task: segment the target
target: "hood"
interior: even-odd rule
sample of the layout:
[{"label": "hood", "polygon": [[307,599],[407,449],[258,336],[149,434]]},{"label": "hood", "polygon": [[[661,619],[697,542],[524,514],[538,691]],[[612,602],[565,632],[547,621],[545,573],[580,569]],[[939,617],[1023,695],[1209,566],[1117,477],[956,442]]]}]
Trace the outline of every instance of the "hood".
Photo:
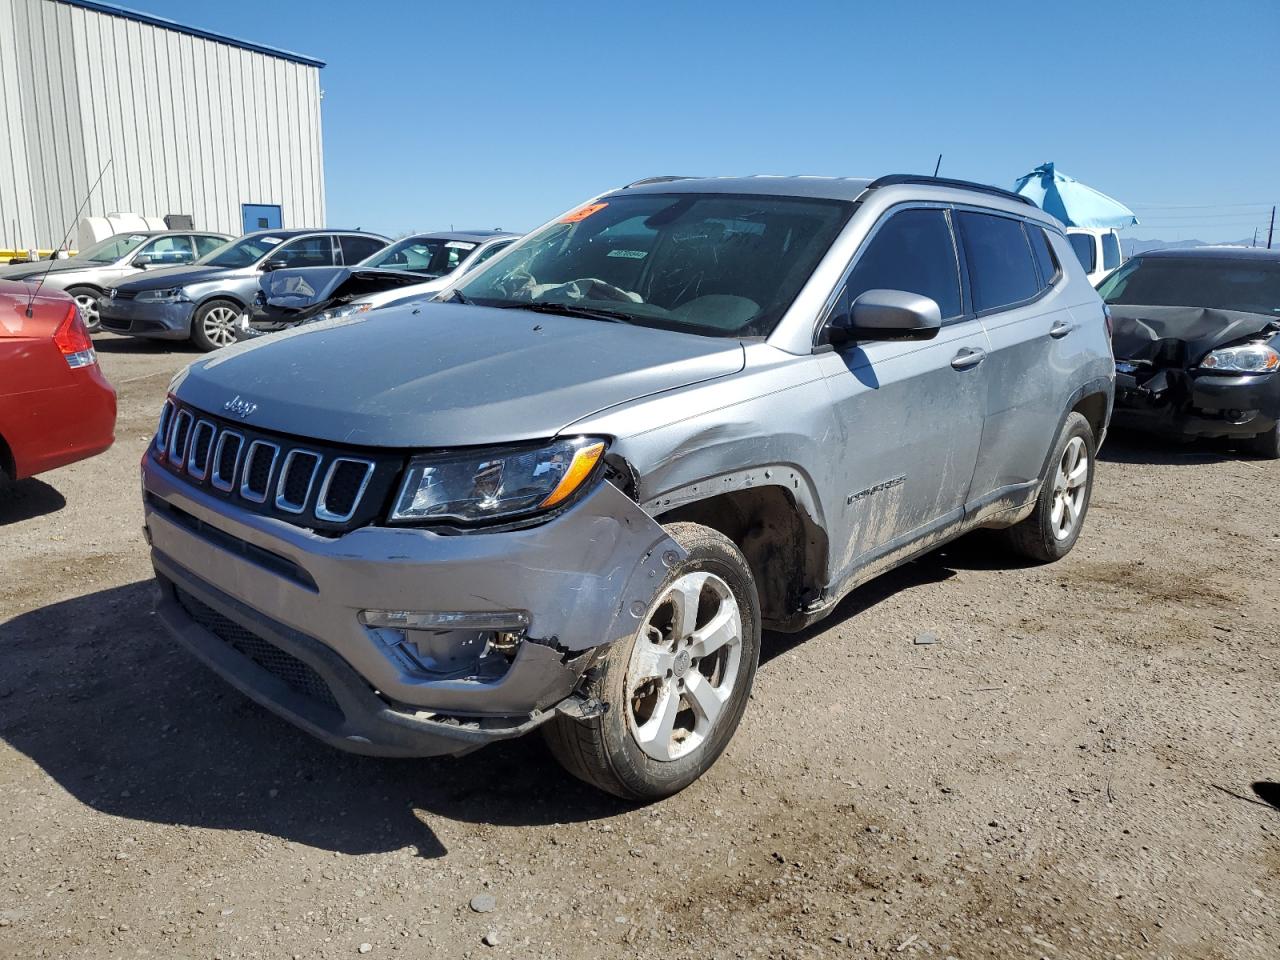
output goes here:
[{"label": "hood", "polygon": [[332,300],[351,300],[382,291],[424,283],[423,275],[400,271],[338,267],[312,267],[277,271],[263,276],[261,286],[268,305],[288,311],[304,311],[325,306]]},{"label": "hood", "polygon": [[112,264],[72,258],[62,260],[48,261],[47,260],[0,266],[0,279],[22,279],[28,277],[36,277],[47,271],[51,274],[103,268]]},{"label": "hood", "polygon": [[284,333],[229,347],[189,366],[175,383],[179,399],[220,416],[226,403],[236,397],[256,405],[249,426],[340,444],[416,448],[486,445],[552,437],[567,426],[599,410],[659,392],[734,373],[744,368],[744,351],[740,342],[609,322],[468,305],[428,303],[300,326]]},{"label": "hood", "polygon": [[222,277],[227,273],[228,268],[203,265],[182,265],[170,267],[151,268],[116,285],[118,289],[134,293],[146,290],[161,289],[172,287],[185,286]]},{"label": "hood", "polygon": [[1113,327],[1113,352],[1117,359],[1149,361],[1164,366],[1193,366],[1212,350],[1271,329],[1280,330],[1280,319],[1259,314],[1197,307],[1129,305],[1110,305]]}]

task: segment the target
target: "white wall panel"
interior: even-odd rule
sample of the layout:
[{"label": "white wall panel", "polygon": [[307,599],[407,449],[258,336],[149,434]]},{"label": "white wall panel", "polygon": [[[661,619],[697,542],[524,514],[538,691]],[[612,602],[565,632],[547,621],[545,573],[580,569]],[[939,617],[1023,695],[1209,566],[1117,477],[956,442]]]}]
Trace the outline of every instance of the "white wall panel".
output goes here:
[{"label": "white wall panel", "polygon": [[280,204],[285,227],[325,225],[319,67],[296,60],[56,0],[0,0],[0,248],[50,247],[60,243],[86,193],[109,158],[112,166],[90,197],[84,215],[133,212],[149,216],[192,214],[198,227],[239,234],[244,203]]}]

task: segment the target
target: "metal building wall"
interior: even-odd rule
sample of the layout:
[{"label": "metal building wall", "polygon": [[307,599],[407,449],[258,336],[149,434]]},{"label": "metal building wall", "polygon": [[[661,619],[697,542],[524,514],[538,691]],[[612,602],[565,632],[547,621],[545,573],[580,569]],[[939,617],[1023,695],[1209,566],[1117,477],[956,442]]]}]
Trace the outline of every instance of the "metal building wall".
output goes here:
[{"label": "metal building wall", "polygon": [[55,0],[0,0],[0,248],[54,247],[60,243],[86,193],[109,158],[113,161],[83,215],[129,212],[152,216],[191,214],[197,227],[236,234],[242,231],[241,203],[280,204],[284,227],[324,226],[325,209],[318,67]]}]

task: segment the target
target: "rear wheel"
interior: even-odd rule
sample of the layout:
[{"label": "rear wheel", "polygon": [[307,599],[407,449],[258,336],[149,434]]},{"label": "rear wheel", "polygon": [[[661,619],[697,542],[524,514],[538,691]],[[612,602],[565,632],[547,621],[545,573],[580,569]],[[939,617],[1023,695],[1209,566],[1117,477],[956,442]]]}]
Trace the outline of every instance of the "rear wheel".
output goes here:
[{"label": "rear wheel", "polygon": [[236,303],[226,300],[211,300],[197,308],[192,321],[191,340],[201,351],[208,352],[230,345],[236,341],[235,327],[241,310]]},{"label": "rear wheel", "polygon": [[1040,562],[1052,562],[1065,556],[1073,547],[1081,532],[1090,501],[1095,467],[1095,440],[1091,426],[1083,415],[1075,412],[1069,414],[1057,442],[1033,512],[1029,517],[1003,532],[1014,552]]},{"label": "rear wheel", "polygon": [[607,705],[604,714],[584,722],[559,716],[543,728],[551,750],[570,774],[625,799],[654,800],[676,793],[701,776],[723,752],[738,725],[749,696],[759,658],[760,618],[756,589],[750,569],[738,548],[720,533],[695,524],[676,523],[667,530],[688,552],[689,558],[672,569],[634,636],[611,647],[599,666],[589,671],[582,693]]},{"label": "rear wheel", "polygon": [[99,331],[101,327],[98,305],[98,301],[101,295],[98,290],[88,287],[73,287],[67,288],[66,293],[74,298],[79,307],[81,316],[86,329],[91,334]]},{"label": "rear wheel", "polygon": [[1252,440],[1250,446],[1253,452],[1259,456],[1268,459],[1280,459],[1280,423],[1278,423],[1269,431],[1255,436]]}]

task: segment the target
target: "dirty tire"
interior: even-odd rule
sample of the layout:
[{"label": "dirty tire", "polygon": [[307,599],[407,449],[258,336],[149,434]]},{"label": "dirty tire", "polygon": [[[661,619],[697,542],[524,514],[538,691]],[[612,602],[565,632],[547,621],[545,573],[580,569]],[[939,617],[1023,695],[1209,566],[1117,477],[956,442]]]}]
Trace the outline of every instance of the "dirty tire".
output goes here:
[{"label": "dirty tire", "polygon": [[1266,459],[1280,459],[1280,423],[1278,423],[1269,431],[1255,436],[1250,443],[1250,449],[1257,455]]},{"label": "dirty tire", "polygon": [[[1086,518],[1096,471],[1095,438],[1090,424],[1082,414],[1074,412],[1068,415],[1054,449],[1032,514],[1024,520],[1002,532],[1007,544],[1015,553],[1038,562],[1047,563],[1061,559],[1070,551],[1079,537]],[[1059,536],[1055,531],[1055,501],[1058,491],[1055,481],[1069,447],[1077,448],[1080,442],[1087,458],[1087,475],[1083,485],[1083,496],[1073,528],[1067,536]]]},{"label": "dirty tire", "polygon": [[[750,568],[735,544],[721,533],[694,523],[673,523],[665,529],[690,555],[670,570],[637,635],[610,646],[600,662],[586,673],[580,692],[607,705],[603,715],[584,722],[558,716],[542,728],[552,753],[571,775],[623,799],[649,801],[669,796],[685,788],[709,769],[724,750],[737,727],[748,700],[759,658],[761,628],[758,595]],[[734,664],[731,678],[727,669],[718,682],[728,691],[704,734],[688,752],[666,761],[653,758],[653,741],[642,747],[628,679],[636,656],[643,656],[636,646],[655,635],[649,627],[662,613],[663,599],[684,584],[698,583],[702,574],[709,574],[700,590],[699,613],[708,602],[718,605],[713,616],[732,616],[735,605],[739,620],[740,643],[728,642],[716,652],[691,663],[686,656],[683,667],[689,683],[706,683],[702,664],[722,656]],[[685,699],[677,699],[681,717],[694,717],[694,729],[686,742],[691,742],[703,714]],[[732,600],[715,594],[727,587]],[[671,633],[681,643],[673,622]],[[727,652],[736,646],[736,660]]]},{"label": "dirty tire", "polygon": [[101,331],[101,324],[96,303],[101,293],[92,287],[78,286],[73,286],[66,289],[66,293],[78,302],[81,317],[87,331],[91,334]]},{"label": "dirty tire", "polygon": [[[190,339],[202,352],[211,352],[235,342],[235,323],[242,309],[232,301],[214,299],[200,305],[195,311],[192,319]],[[231,312],[226,327],[230,334],[221,333],[224,326],[221,320],[228,318],[227,310]],[[213,323],[216,318],[219,322]]]}]

